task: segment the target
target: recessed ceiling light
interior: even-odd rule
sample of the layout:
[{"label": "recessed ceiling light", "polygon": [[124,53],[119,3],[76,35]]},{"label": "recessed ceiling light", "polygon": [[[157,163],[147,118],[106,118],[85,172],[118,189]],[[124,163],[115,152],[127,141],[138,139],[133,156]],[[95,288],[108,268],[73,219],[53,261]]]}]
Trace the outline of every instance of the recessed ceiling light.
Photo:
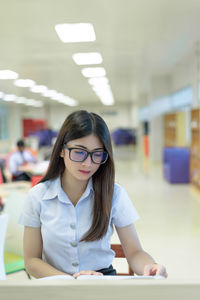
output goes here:
[{"label": "recessed ceiling light", "polygon": [[43,85],[35,85],[29,89],[31,90],[30,91],[34,93],[45,93],[43,92],[47,91],[47,87]]},{"label": "recessed ceiling light", "polygon": [[48,90],[43,93],[41,94],[45,97],[47,97],[51,98],[57,95],[57,91],[55,90]]},{"label": "recessed ceiling light", "polygon": [[90,53],[79,53],[73,54],[72,59],[73,57],[73,59],[77,65],[82,65],[97,64],[101,64],[103,60],[101,54],[96,52],[92,52]]},{"label": "recessed ceiling light", "polygon": [[55,27],[55,29],[58,35],[62,42],[66,43],[81,42],[87,42],[94,41],[97,39],[96,38],[93,26],[91,23],[75,23],[71,24],[57,24]]},{"label": "recessed ceiling light", "polygon": [[19,87],[31,87],[35,85],[35,82],[33,80],[29,79],[18,79],[14,81],[14,85],[15,85]]},{"label": "recessed ceiling light", "polygon": [[83,68],[81,71],[83,75],[84,76],[89,78],[90,77],[102,77],[106,75],[106,72],[104,68],[100,67],[97,67],[93,68]]},{"label": "recessed ceiling light", "polygon": [[5,101],[9,101],[7,102],[11,101],[15,101],[17,97],[16,95],[10,94],[6,94],[3,96],[3,100]]},{"label": "recessed ceiling light", "polygon": [[0,79],[17,79],[19,75],[15,72],[10,70],[0,70]]},{"label": "recessed ceiling light", "polygon": [[89,84],[95,86],[93,85],[97,85],[108,84],[108,78],[106,77],[99,77],[95,78],[90,78],[88,81]]},{"label": "recessed ceiling light", "polygon": [[103,104],[106,105],[112,105],[114,104],[114,100],[112,92],[110,86],[106,84],[106,85],[97,86],[93,86],[92,88],[96,94],[100,99]]}]

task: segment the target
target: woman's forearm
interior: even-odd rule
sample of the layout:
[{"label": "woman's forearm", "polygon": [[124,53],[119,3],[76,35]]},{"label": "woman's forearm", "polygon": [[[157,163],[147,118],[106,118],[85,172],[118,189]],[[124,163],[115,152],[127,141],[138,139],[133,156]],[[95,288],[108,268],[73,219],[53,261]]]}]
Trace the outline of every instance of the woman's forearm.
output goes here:
[{"label": "woman's forearm", "polygon": [[142,250],[141,251],[137,251],[128,261],[129,264],[133,271],[138,275],[143,275],[144,273],[144,267],[149,264],[154,264],[155,262],[155,260],[146,252]]},{"label": "woman's forearm", "polygon": [[37,258],[31,258],[27,260],[26,259],[25,265],[26,271],[31,275],[36,278],[40,278],[45,277],[57,275],[71,275],[58,270],[42,260],[43,259]]}]

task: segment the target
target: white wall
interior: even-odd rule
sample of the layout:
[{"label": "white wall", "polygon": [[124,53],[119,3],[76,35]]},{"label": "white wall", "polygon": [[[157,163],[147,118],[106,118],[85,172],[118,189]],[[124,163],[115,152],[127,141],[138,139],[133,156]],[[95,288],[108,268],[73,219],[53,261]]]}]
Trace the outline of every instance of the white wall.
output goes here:
[{"label": "white wall", "polygon": [[14,146],[17,140],[23,136],[23,132],[22,121],[25,118],[42,119],[46,119],[50,128],[54,130],[59,130],[66,117],[72,112],[76,110],[82,109],[86,109],[90,112],[94,112],[102,116],[108,126],[110,131],[120,127],[129,127],[134,128],[138,126],[137,115],[137,106],[128,104],[124,105],[107,107],[102,105],[97,106],[79,107],[70,107],[62,105],[61,104],[45,106],[41,108],[36,108],[24,106],[25,105],[9,104],[9,117],[10,115],[9,126],[10,138],[8,142],[8,150]]},{"label": "white wall", "polygon": [[72,112],[79,109],[85,109],[90,112],[93,112],[98,114],[104,119],[108,126],[110,131],[111,131],[116,128],[121,127],[133,127],[137,124],[136,123],[132,114],[134,115],[133,111],[130,109],[130,105],[119,106],[109,107],[101,106],[75,107],[70,107],[59,105],[55,106],[55,105],[50,107],[49,114],[49,126],[53,129],[58,130],[61,126],[67,116]]}]

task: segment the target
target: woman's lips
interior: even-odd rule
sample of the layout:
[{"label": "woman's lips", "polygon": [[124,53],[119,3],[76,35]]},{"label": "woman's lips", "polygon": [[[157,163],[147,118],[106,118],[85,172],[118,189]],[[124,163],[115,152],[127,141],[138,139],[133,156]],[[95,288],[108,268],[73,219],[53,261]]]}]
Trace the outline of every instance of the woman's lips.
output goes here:
[{"label": "woman's lips", "polygon": [[91,172],[89,171],[80,170],[78,171],[84,174],[89,174]]}]

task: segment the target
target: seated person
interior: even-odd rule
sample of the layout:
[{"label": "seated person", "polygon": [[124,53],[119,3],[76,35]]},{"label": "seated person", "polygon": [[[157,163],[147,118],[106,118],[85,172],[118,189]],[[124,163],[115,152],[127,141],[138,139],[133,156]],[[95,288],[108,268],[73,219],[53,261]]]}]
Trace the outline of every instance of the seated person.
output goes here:
[{"label": "seated person", "polygon": [[16,151],[10,155],[9,161],[8,163],[10,171],[12,174],[12,180],[15,181],[30,181],[31,177],[28,173],[23,171],[19,168],[27,163],[35,163],[36,161],[36,159],[33,155],[29,150],[25,149],[25,144],[23,140],[19,140],[17,143],[17,151]]}]

